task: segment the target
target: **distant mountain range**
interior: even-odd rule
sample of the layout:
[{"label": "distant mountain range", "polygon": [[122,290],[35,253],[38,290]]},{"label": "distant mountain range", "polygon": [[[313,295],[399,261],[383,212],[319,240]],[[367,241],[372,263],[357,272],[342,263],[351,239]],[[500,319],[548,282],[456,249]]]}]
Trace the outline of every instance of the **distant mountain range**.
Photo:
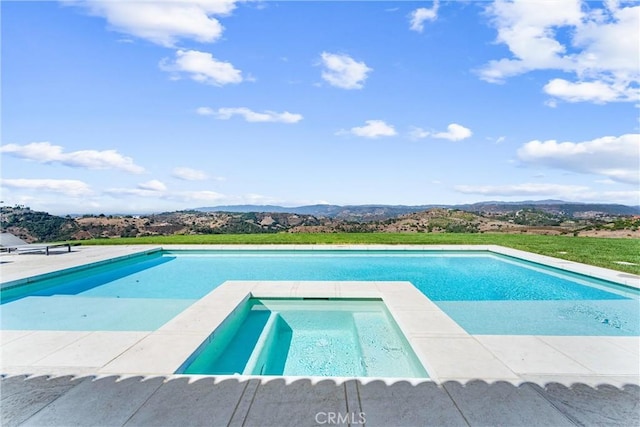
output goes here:
[{"label": "distant mountain range", "polygon": [[368,205],[349,206],[319,205],[294,207],[245,205],[208,207],[146,215],[84,215],[80,217],[62,217],[20,206],[0,208],[0,228],[30,242],[38,241],[79,240],[98,238],[133,237],[183,234],[310,233],[485,233],[568,234],[586,236],[640,238],[640,207],[609,204],[585,204],[547,200],[512,203],[487,202],[464,205],[432,205],[410,206]]},{"label": "distant mountain range", "polygon": [[539,200],[537,201],[523,201],[513,202],[493,201],[481,202],[470,204],[450,205],[436,204],[411,206],[403,205],[333,205],[323,204],[292,207],[286,207],[275,205],[231,205],[208,207],[200,207],[193,210],[204,212],[225,212],[242,213],[255,212],[286,213],[324,217],[353,221],[373,221],[391,218],[402,215],[425,211],[434,208],[456,209],[464,211],[482,213],[508,213],[523,209],[536,209],[551,213],[564,215],[569,217],[591,215],[640,215],[640,206],[630,206],[618,204],[578,203],[559,200]]}]

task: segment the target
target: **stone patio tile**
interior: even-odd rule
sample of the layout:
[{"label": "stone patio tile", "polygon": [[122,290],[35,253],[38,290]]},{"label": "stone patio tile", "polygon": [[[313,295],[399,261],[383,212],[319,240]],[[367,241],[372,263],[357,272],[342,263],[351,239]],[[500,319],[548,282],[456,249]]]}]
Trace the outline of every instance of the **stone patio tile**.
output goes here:
[{"label": "stone patio tile", "polygon": [[453,381],[442,384],[471,426],[530,426],[534,425],[545,426],[575,426],[570,420],[538,393],[526,384],[516,386],[507,382],[498,382],[490,384],[476,380],[465,384]]},{"label": "stone patio tile", "polygon": [[599,337],[555,336],[543,336],[539,338],[556,349],[585,366],[595,373],[605,375],[631,375],[636,376],[640,375],[640,355],[637,353],[633,353],[615,345],[603,345]]},{"label": "stone patio tile", "polygon": [[[297,284],[291,295],[293,297],[302,298],[325,297],[334,298],[339,296],[338,283],[331,281],[324,282],[314,281],[299,281]],[[254,287],[254,292],[257,290]]]},{"label": "stone patio tile", "polygon": [[69,376],[58,377],[44,376],[27,377],[26,375],[4,377],[0,384],[1,389],[0,414],[0,425],[7,427],[18,425],[77,385],[88,379]]},{"label": "stone patio tile", "polygon": [[229,282],[225,282],[225,283],[194,303],[190,308],[204,308],[219,309],[223,307],[232,305],[233,306],[237,305],[245,299],[249,298],[250,290],[252,286],[242,282],[231,285],[224,285]]},{"label": "stone patio tile", "polygon": [[442,310],[436,304],[424,297],[418,297],[414,295],[409,295],[405,296],[385,294],[383,298],[384,302],[390,310],[419,311],[436,311],[441,312]]},{"label": "stone patio tile", "polygon": [[640,387],[636,385],[626,385],[621,387],[605,384],[593,387],[585,384],[577,383],[569,387],[556,383],[550,383],[543,387],[532,385],[538,392],[557,407],[578,425],[593,426],[617,426],[624,427],[640,425]]},{"label": "stone patio tile", "polygon": [[300,379],[287,384],[284,379],[276,379],[261,383],[257,390],[244,423],[245,426],[254,426],[265,427],[276,426],[280,427],[289,426],[295,426],[314,425],[326,423],[328,413],[348,415],[345,399],[345,389],[343,384],[338,384],[330,380],[325,380],[315,383],[308,379]]},{"label": "stone patio tile", "polygon": [[421,297],[426,298],[411,282],[407,281],[380,281],[376,282],[376,286],[381,292],[385,292],[385,295],[410,296]]},{"label": "stone patio tile", "polygon": [[18,365],[20,366],[31,365],[47,356],[88,335],[90,332],[70,331],[35,331],[35,332],[16,339],[4,345],[0,349],[1,361],[2,367]]},{"label": "stone patio tile", "polygon": [[500,360],[512,370],[517,373],[540,374],[591,374],[590,370],[555,349],[543,341],[533,336],[500,336],[478,335],[474,337]]},{"label": "stone patio tile", "polygon": [[426,361],[428,373],[431,377],[439,380],[454,379],[468,380],[481,378],[486,379],[518,379],[518,376],[473,338],[469,337],[421,337],[412,339],[413,346],[424,356],[421,360]]},{"label": "stone patio tile", "polygon": [[263,297],[294,297],[299,282],[260,282],[252,287],[251,293],[253,296],[258,298]]},{"label": "stone patio tile", "polygon": [[338,283],[337,290],[338,296],[341,298],[380,298],[381,296],[375,283],[376,282],[364,281],[353,281],[351,282],[342,282]]},{"label": "stone patio tile", "polygon": [[357,387],[358,385],[357,380],[349,380],[344,382],[345,392],[345,396],[348,413],[354,413],[359,414],[362,412],[360,400],[360,395]]},{"label": "stone patio tile", "polygon": [[428,425],[435,426],[462,426],[467,424],[464,419],[445,390],[432,382],[426,382],[415,385],[402,381],[389,385],[379,380],[363,384],[358,382],[358,389],[360,397],[362,411],[366,420],[366,426],[424,426]]},{"label": "stone patio tile", "polygon": [[442,311],[439,307],[425,296],[408,282],[401,282],[399,285],[394,287],[388,284],[390,283],[378,284],[378,288],[383,295],[383,298],[388,307],[397,310],[433,311]]},{"label": "stone patio tile", "polygon": [[115,376],[84,381],[31,417],[25,422],[24,426],[71,426],[75,425],[92,426],[122,426],[135,412],[162,384],[164,378],[160,377],[146,379],[141,377],[135,377],[122,379]]},{"label": "stone patio tile", "polygon": [[52,376],[82,376],[95,375],[97,370],[95,367],[60,366],[50,367],[52,366],[30,366],[13,366],[1,369],[4,375],[18,375],[25,374],[33,376],[39,375]]},{"label": "stone patio tile", "polygon": [[34,366],[71,367],[93,367],[98,368],[105,365],[146,336],[149,332],[124,332],[120,331],[116,332],[98,331],[100,332],[93,332],[85,336],[35,363]]},{"label": "stone patio tile", "polygon": [[240,399],[236,407],[232,417],[227,427],[244,427],[244,421],[247,415],[261,381],[261,380],[254,378],[247,381],[246,386]]},{"label": "stone patio tile", "polygon": [[165,375],[174,373],[207,337],[194,334],[180,333],[156,332],[146,337],[98,371],[104,374],[120,373],[127,374],[154,374]]},{"label": "stone patio tile", "polygon": [[449,336],[469,336],[469,334],[454,321],[442,311],[427,311],[405,310],[400,310],[393,308],[393,316],[405,333],[411,337],[417,337],[440,336],[444,335]]},{"label": "stone patio tile", "polygon": [[193,333],[200,332],[208,334],[212,332],[229,315],[232,310],[231,306],[220,305],[213,308],[209,306],[190,307],[166,323],[157,330],[160,332],[188,332]]},{"label": "stone patio tile", "polygon": [[0,347],[12,341],[23,337],[34,332],[30,330],[0,330]]},{"label": "stone patio tile", "polygon": [[211,378],[205,378],[194,380],[185,377],[170,379],[160,386],[153,394],[137,411],[125,426],[187,426],[191,425],[206,426],[227,426],[229,423],[248,381],[240,381],[232,379],[222,381]]},{"label": "stone patio tile", "polygon": [[640,337],[602,337],[603,341],[607,341],[632,353],[636,354],[640,354]]},{"label": "stone patio tile", "polygon": [[243,280],[226,280],[226,281],[206,295],[203,299],[210,295],[214,293],[240,293],[249,293],[252,288],[261,281]]}]

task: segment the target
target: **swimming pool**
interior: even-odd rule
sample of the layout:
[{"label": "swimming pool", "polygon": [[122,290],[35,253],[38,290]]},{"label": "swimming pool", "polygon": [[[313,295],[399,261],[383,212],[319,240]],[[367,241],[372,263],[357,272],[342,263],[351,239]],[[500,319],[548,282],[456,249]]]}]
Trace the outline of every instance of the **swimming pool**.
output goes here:
[{"label": "swimming pool", "polygon": [[425,378],[429,376],[399,328],[381,300],[346,299],[340,300],[319,299],[251,298],[236,311],[210,336],[205,345],[194,352],[177,373],[198,374],[233,375],[339,376]]},{"label": "swimming pool", "polygon": [[2,290],[2,328],[7,329],[91,330],[154,330],[227,280],[276,280],[303,281],[409,281],[471,334],[578,335],[640,335],[638,291],[591,277],[570,273],[486,251],[457,251],[295,250],[225,250],[219,251],[187,250],[181,251],[160,251]]}]

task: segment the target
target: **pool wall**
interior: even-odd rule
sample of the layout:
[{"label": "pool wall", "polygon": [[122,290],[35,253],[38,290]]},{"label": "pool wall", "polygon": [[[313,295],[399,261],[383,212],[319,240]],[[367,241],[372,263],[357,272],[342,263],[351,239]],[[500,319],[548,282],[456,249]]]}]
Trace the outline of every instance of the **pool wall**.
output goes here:
[{"label": "pool wall", "polygon": [[[295,251],[384,251],[397,252],[418,251],[427,253],[458,252],[462,254],[478,253],[497,254],[519,261],[527,261],[545,268],[554,268],[564,273],[568,272],[595,278],[636,289],[640,289],[640,276],[609,269],[495,245],[277,245],[266,244],[264,245],[165,245],[161,246],[139,245],[105,246],[93,246],[81,247],[72,253],[48,258],[22,255],[19,262],[3,263],[0,279],[0,289],[18,286],[41,280],[98,266],[129,258],[154,254],[175,252],[205,253],[209,251]],[[17,253],[6,257],[18,257]],[[30,268],[23,268],[28,263]],[[85,253],[92,253],[85,257]]]},{"label": "pool wall", "polygon": [[[206,350],[209,349],[210,357],[215,358],[219,357],[223,350],[233,339],[236,328],[243,319],[250,307],[246,304],[252,295],[248,292],[229,313],[227,317],[222,320],[216,327],[197,348],[184,362],[176,371],[181,373],[189,366],[193,363],[196,358]],[[214,348],[208,346],[215,339],[220,341],[220,347]]]},{"label": "pool wall", "polygon": [[4,276],[0,285],[0,290],[4,291],[36,282],[55,278],[61,276],[81,272],[86,270],[128,261],[136,262],[149,256],[161,256],[163,252],[162,247],[154,247],[150,249],[145,249],[97,261],[61,269],[50,272],[29,276],[7,281],[4,281]]},{"label": "pool wall", "polygon": [[176,373],[218,375],[276,375],[385,377],[404,377],[427,378],[428,374],[382,299],[357,298],[252,298],[234,311],[206,340],[207,345],[198,349],[190,358],[192,362],[180,368]]},{"label": "pool wall", "polygon": [[187,251],[191,250],[204,251],[218,250],[225,251],[243,250],[268,251],[392,251],[404,252],[408,251],[439,252],[482,253],[482,252],[502,255],[519,260],[528,261],[546,267],[553,267],[563,272],[572,272],[584,276],[588,276],[635,288],[640,290],[640,276],[619,271],[533,253],[496,245],[363,245],[352,244],[346,245],[335,244],[319,245],[276,245],[267,244],[259,245],[163,245],[162,249],[166,251]]}]

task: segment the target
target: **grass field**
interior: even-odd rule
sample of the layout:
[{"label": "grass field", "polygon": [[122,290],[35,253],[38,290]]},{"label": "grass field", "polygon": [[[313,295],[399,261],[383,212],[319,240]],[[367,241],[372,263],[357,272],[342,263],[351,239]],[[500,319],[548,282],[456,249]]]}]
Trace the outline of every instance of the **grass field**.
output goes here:
[{"label": "grass field", "polygon": [[[640,275],[640,239],[625,239],[515,234],[478,234],[444,233],[440,234],[424,233],[409,234],[403,233],[347,233],[307,234],[279,233],[277,234],[191,235],[156,236],[129,238],[99,239],[78,241],[83,245],[142,244],[156,244],[160,245],[173,244],[493,244],[617,270]],[[617,265],[616,260],[635,264],[637,265]]]}]

